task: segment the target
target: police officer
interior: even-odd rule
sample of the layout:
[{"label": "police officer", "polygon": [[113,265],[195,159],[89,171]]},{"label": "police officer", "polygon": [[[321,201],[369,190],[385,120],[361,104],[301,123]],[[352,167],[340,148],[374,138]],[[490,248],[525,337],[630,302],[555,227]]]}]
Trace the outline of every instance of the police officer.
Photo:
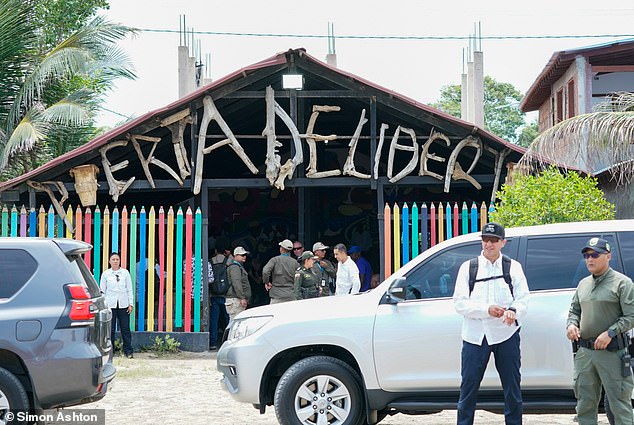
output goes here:
[{"label": "police officer", "polygon": [[625,333],[634,326],[634,285],[631,279],[610,267],[611,251],[609,243],[603,239],[595,237],[590,239],[582,250],[587,269],[592,274],[579,282],[570,307],[567,324],[567,335],[577,350],[574,360],[574,388],[577,399],[576,411],[579,425],[596,424],[602,384],[604,388],[617,425],[634,424],[631,402],[631,397],[634,384],[632,378],[627,348],[629,339]]},{"label": "police officer", "polygon": [[312,269],[314,264],[318,257],[314,255],[312,251],[304,251],[297,260],[301,265],[297,270],[294,277],[294,286],[296,298],[299,299],[315,298],[319,296],[319,281],[318,276],[315,275]]},{"label": "police officer", "polygon": [[294,287],[294,275],[297,268],[297,261],[289,255],[293,249],[293,242],[287,239],[279,243],[279,249],[280,255],[271,258],[264,267],[262,273],[262,277],[265,287],[269,291],[270,303],[272,304],[295,300]]},{"label": "police officer", "polygon": [[319,280],[320,290],[320,296],[330,296],[331,289],[334,293],[335,286],[334,283],[336,276],[336,270],[334,266],[326,257],[326,251],[329,247],[320,242],[313,243],[313,252],[319,258],[314,262],[313,271]]}]

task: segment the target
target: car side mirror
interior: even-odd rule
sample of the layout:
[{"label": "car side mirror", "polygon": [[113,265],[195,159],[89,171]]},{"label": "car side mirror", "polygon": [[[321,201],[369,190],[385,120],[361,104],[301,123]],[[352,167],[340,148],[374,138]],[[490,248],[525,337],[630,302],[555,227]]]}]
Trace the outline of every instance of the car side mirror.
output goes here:
[{"label": "car side mirror", "polygon": [[399,277],[392,282],[386,293],[384,297],[384,303],[389,304],[396,304],[406,299],[406,292],[407,282],[405,277]]}]

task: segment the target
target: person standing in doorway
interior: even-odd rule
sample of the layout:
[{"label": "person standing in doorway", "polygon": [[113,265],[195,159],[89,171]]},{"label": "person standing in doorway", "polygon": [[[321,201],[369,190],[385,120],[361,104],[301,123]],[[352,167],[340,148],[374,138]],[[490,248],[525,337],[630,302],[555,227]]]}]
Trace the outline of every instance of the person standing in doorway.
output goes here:
[{"label": "person standing in doorway", "polygon": [[630,340],[627,332],[634,327],[634,285],[630,278],[610,268],[611,250],[610,245],[605,239],[594,237],[589,240],[581,251],[587,268],[591,274],[580,281],[572,300],[569,312],[566,333],[569,340],[573,341],[574,361],[574,389],[577,400],[576,412],[578,421],[581,425],[597,423],[598,407],[603,386],[609,402],[609,408],[617,425],[634,424],[631,400],[631,395],[634,388],[628,348]]},{"label": "person standing in doorway", "polygon": [[279,249],[280,255],[271,258],[264,267],[262,275],[265,288],[269,291],[269,295],[271,299],[271,304],[295,300],[294,289],[294,276],[298,266],[298,262],[289,255],[293,248],[293,244],[290,240],[286,239],[279,243]]},{"label": "person standing in doorway", "polygon": [[523,405],[520,383],[521,379],[520,327],[528,308],[529,291],[526,278],[519,263],[501,254],[502,249],[506,243],[504,226],[491,222],[484,226],[481,233],[482,245],[482,255],[462,263],[457,276],[453,299],[456,311],[464,317],[462,328],[461,380],[457,419],[457,425],[473,425],[479,389],[492,352],[495,358],[495,363],[503,389],[505,405],[504,413],[506,425],[521,425]]},{"label": "person standing in doorway", "polygon": [[[210,292],[210,308],[209,319],[210,323],[209,334],[210,332],[209,347],[210,350],[216,350],[218,347],[219,330],[224,330],[229,322],[230,318],[226,308],[226,297],[221,295],[215,295]],[[215,268],[224,267],[232,261],[231,252],[223,246],[220,245],[222,239],[218,239],[216,243],[218,247],[210,253],[209,261],[213,270]]]},{"label": "person standing in doorway", "polygon": [[248,253],[243,247],[239,246],[234,249],[233,255],[233,259],[227,267],[227,275],[229,280],[230,286],[226,296],[227,300],[226,303],[229,316],[233,319],[237,314],[243,311],[247,308],[249,300],[251,296],[251,288],[248,278],[248,274],[244,267]]},{"label": "person standing in doorway", "polygon": [[132,312],[134,303],[130,273],[125,269],[120,267],[121,259],[118,252],[112,252],[109,257],[110,268],[103,272],[100,281],[100,290],[104,295],[106,304],[112,310],[111,340],[114,344],[116,332],[116,325],[119,323],[123,345],[123,349],[124,355],[128,358],[133,358],[133,350],[131,342],[130,319],[130,313]]},{"label": "person standing in doorway", "polygon": [[357,245],[349,247],[348,253],[353,260],[356,264],[359,270],[360,279],[361,285],[360,292],[368,291],[371,287],[372,269],[370,264],[362,255],[361,248]]},{"label": "person standing in doorway", "polygon": [[336,281],[336,290],[335,295],[340,295],[355,294],[359,292],[360,288],[359,270],[355,262],[348,255],[346,247],[344,244],[337,244],[334,248],[334,255],[338,262]]}]

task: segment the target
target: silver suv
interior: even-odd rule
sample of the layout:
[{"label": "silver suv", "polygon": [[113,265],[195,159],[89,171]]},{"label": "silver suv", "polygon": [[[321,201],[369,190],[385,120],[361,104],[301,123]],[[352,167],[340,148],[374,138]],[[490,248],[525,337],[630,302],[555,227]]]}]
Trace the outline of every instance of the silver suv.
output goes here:
[{"label": "silver suv", "polygon": [[[29,412],[75,405],[96,401],[105,396],[109,383],[114,379],[116,371],[109,359],[112,347],[110,339],[111,314],[95,281],[81,256],[92,248],[89,244],[68,239],[0,238],[0,424],[11,418],[10,412]],[[14,418],[25,417],[14,413]]]},{"label": "silver suv", "polygon": [[[251,403],[263,413],[267,405],[273,405],[281,424],[373,424],[393,413],[423,414],[456,408],[460,383],[461,317],[454,310],[452,298],[454,282],[460,265],[481,252],[479,233],[454,238],[433,247],[415,258],[374,290],[363,294],[305,300],[254,308],[241,313],[232,321],[224,343],[217,356],[217,367],[224,375],[222,383],[236,400]],[[507,229],[507,243],[503,252],[523,264],[532,294],[528,313],[522,329],[522,385],[525,413],[572,412],[575,404],[572,386],[572,348],[565,335],[565,325],[571,298],[578,282],[587,272],[580,250],[591,236],[599,236],[608,240],[613,248],[611,264],[613,268],[632,276],[634,272],[634,220],[573,223]],[[482,382],[478,408],[500,412],[504,406],[502,390],[496,372],[490,365]]]}]

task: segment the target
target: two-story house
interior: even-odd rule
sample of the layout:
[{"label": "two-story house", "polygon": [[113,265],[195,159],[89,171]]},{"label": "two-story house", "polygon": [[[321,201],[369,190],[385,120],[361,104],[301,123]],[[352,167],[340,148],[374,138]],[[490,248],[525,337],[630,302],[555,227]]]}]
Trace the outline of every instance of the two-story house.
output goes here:
[{"label": "two-story house", "polygon": [[[627,40],[555,52],[527,92],[520,104],[520,109],[524,112],[538,111],[538,125],[540,133],[569,118],[592,112],[597,105],[607,100],[613,92],[634,92],[634,40]],[[613,171],[629,159],[624,157],[616,163],[611,152],[588,149],[588,134],[582,131],[569,139],[558,141],[563,149],[553,148],[553,161],[567,165],[590,175],[596,176],[608,199],[616,205],[618,218],[634,217],[634,194],[629,183],[616,179]]]}]

